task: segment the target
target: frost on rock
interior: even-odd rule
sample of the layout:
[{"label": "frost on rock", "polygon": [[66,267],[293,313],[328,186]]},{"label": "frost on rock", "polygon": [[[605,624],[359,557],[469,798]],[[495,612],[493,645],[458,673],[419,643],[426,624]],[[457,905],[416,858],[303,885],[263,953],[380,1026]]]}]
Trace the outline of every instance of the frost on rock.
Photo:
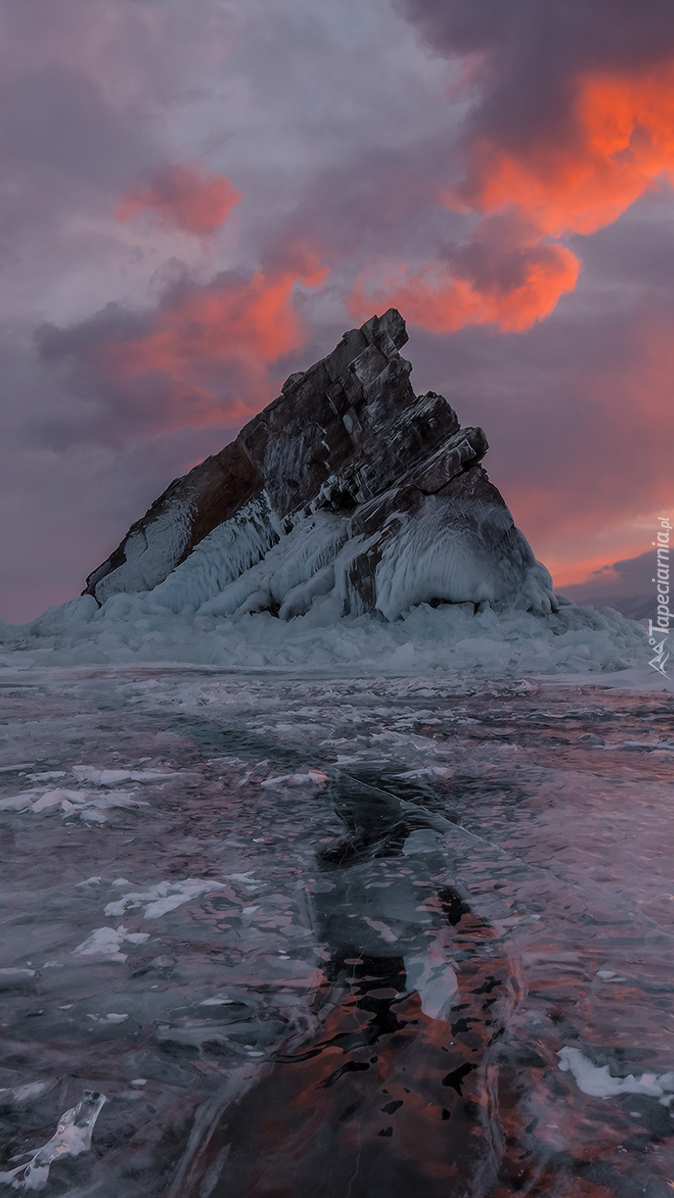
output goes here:
[{"label": "frost on rock", "polygon": [[446,399],[433,392],[415,397],[409,378],[411,366],[398,352],[408,339],[403,318],[393,309],[346,333],[334,352],[305,372],[290,376],[278,398],[243,428],[236,441],[171,484],[110,557],[87,579],[87,593],[102,604],[121,594],[147,593],[147,609],[227,616],[265,610],[287,619],[306,613],[314,604],[332,596],[339,614],[379,613],[391,621],[418,602],[510,603],[530,611],[548,613],[556,607],[549,573],[536,559],[500,495],[479,464],[489,445],[481,428],[463,428]]},{"label": "frost on rock", "polygon": [[182,557],[190,542],[191,519],[192,513],[190,504],[181,499],[177,499],[144,528],[142,524],[134,525],[127,536],[124,547],[124,561],[117,566],[113,566],[114,558],[109,559],[111,568],[105,571],[96,585],[96,598],[103,601],[118,592],[149,590],[165,577],[167,561],[174,562]]}]

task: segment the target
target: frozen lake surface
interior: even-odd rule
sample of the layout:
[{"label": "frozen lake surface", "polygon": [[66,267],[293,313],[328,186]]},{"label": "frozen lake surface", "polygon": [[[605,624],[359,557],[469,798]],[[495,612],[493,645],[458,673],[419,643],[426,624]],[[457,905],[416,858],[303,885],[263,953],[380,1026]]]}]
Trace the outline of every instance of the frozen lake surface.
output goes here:
[{"label": "frozen lake surface", "polygon": [[671,695],[517,680],[455,683],[417,678],[246,677],[213,669],[132,665],[3,671],[0,794],[2,924],[0,1102],[3,1150],[0,1193],[31,1190],[79,1198],[459,1198],[520,1193],[557,1198],[671,1198],[674,1169],[674,887],[672,882],[674,733]]}]

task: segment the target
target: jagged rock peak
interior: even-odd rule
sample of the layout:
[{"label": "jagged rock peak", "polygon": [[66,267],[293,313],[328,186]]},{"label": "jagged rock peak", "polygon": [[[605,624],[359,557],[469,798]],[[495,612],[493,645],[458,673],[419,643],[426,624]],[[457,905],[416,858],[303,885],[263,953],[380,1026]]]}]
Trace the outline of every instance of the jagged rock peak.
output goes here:
[{"label": "jagged rock peak", "polygon": [[410,382],[411,364],[399,354],[408,339],[404,320],[396,309],[345,333],[332,353],[306,370],[289,376],[280,395],[244,427],[234,442],[173,483],[132,528],[110,558],[88,577],[86,590],[102,603],[118,593],[148,591],[151,606],[221,616],[267,609],[287,619],[329,599],[335,614],[376,612],[393,619],[411,605],[425,601],[516,603],[532,610],[549,610],[554,604],[550,577],[515,526],[504,501],[479,464],[489,445],[481,428],[461,428],[456,413],[442,396],[432,392],[416,397]]}]

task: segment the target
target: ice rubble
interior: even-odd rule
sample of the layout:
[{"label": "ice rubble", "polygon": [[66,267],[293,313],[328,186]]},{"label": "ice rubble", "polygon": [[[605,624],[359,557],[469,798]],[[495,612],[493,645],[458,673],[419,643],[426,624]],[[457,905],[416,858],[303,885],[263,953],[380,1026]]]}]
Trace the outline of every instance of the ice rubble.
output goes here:
[{"label": "ice rubble", "polygon": [[528,673],[547,674],[623,671],[644,659],[644,635],[639,626],[619,614],[567,606],[545,616],[510,608],[496,610],[486,604],[476,612],[473,604],[417,605],[393,623],[374,616],[340,617],[330,596],[315,604],[307,614],[285,623],[264,612],[239,616],[174,614],[157,608],[152,593],[113,596],[100,609],[90,595],[51,609],[29,625],[0,628],[1,662],[6,666],[71,666],[95,664],[184,663],[240,670],[261,668],[380,672],[405,674],[438,670],[503,675]]},{"label": "ice rubble", "polygon": [[[54,788],[48,785],[51,781],[67,778],[67,771],[49,771],[27,775],[27,780],[37,784],[18,793],[0,798],[0,811],[26,812],[36,815],[58,811],[67,819],[79,819],[85,823],[105,824],[110,818],[104,813],[111,809],[135,809],[149,805],[132,790],[119,789],[122,783],[148,784],[164,782],[176,777],[175,771],[125,768],[105,769],[89,765],[75,765],[69,771],[80,788],[60,785]],[[96,789],[81,788],[83,783]]]},{"label": "ice rubble", "polygon": [[47,789],[32,788],[0,800],[0,811],[29,812],[33,814],[41,814],[49,811],[60,810],[63,816],[78,818],[85,822],[106,823],[108,818],[104,813],[105,809],[118,808],[136,808],[148,805],[143,801],[138,799],[133,792],[119,790],[103,795],[93,792],[65,788]]}]

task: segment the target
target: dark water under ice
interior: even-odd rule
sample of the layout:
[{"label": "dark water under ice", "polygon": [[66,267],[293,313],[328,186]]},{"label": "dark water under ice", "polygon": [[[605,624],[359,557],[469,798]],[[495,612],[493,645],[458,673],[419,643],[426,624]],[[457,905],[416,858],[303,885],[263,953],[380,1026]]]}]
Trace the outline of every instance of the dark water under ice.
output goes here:
[{"label": "dark water under ice", "polygon": [[[525,1194],[558,1198],[670,1198],[674,1184],[674,869],[674,734],[671,697],[532,683],[451,684],[412,679],[246,678],[195,669],[113,668],[4,673],[0,692],[6,722],[0,747],[1,932],[0,1194],[31,1189],[72,1198],[452,1198]],[[57,1132],[58,1120],[84,1097],[84,1106]],[[39,1162],[28,1155],[53,1140]]]}]

